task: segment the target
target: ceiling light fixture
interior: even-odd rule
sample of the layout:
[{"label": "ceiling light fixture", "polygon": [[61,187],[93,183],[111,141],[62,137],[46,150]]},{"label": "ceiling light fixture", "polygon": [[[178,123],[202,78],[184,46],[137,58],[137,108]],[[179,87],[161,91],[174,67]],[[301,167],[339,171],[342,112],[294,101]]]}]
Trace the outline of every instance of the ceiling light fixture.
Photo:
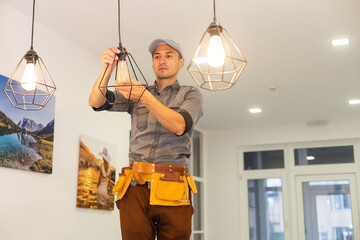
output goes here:
[{"label": "ceiling light fixture", "polygon": [[[108,63],[102,76],[98,87],[100,91],[106,99],[106,90],[113,90],[117,93],[116,89],[122,88],[126,88],[130,87],[130,91],[128,101],[130,103],[138,102],[145,91],[148,84],[143,74],[132,56],[123,45],[121,39],[121,24],[120,17],[121,19],[120,8],[120,0],[118,0],[118,24],[119,44],[118,48],[121,52],[117,54],[118,59],[111,64],[110,68]],[[143,88],[140,93],[135,100],[131,100],[131,95],[135,89],[140,87],[144,87]],[[107,76],[108,74],[108,70],[115,68],[115,64],[116,65],[115,74],[115,78],[111,79],[111,76]],[[132,80],[138,81],[134,84]],[[107,100],[109,104],[114,104],[112,103]],[[116,80],[120,85],[115,82]]]},{"label": "ceiling light fixture", "polygon": [[263,111],[259,108],[252,108],[248,110],[250,111],[248,112],[255,113],[259,113]]},{"label": "ceiling light fixture", "polygon": [[[31,37],[31,43],[30,50],[26,52],[26,53],[20,61],[11,75],[3,90],[13,107],[22,110],[41,110],[48,102],[56,90],[56,87],[43,61],[33,49],[34,20],[35,14],[35,0],[33,0],[32,30]],[[20,83],[17,79],[16,78],[20,79]]]},{"label": "ceiling light fixture", "polygon": [[345,39],[340,39],[332,40],[332,44],[333,46],[337,46],[348,45],[349,43],[349,39],[347,38],[343,38]]},{"label": "ceiling light fixture", "polygon": [[208,27],[203,35],[191,60],[187,69],[188,71],[199,87],[209,90],[223,90],[231,88],[238,80],[247,62],[245,58],[239,50],[225,28],[217,21],[216,16],[215,0],[213,0],[214,17],[213,20]]},{"label": "ceiling light fixture", "polygon": [[351,99],[353,100],[349,100],[349,104],[360,104],[360,99]]}]

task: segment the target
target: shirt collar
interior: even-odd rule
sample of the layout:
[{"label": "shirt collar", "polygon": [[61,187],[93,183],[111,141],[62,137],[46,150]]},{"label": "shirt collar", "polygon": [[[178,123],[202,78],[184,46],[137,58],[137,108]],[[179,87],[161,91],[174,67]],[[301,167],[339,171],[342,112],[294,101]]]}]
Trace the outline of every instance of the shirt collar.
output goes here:
[{"label": "shirt collar", "polygon": [[[176,82],[170,85],[165,87],[164,90],[169,89],[167,88],[172,88],[176,90],[180,88],[180,85],[177,79]],[[158,92],[156,81],[156,79],[154,82],[154,86],[155,92]]]}]

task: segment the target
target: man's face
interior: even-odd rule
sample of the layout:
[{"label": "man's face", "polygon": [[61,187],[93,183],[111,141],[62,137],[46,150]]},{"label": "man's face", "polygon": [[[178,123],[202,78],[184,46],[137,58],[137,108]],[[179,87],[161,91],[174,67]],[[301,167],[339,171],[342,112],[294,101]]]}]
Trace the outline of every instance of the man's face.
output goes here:
[{"label": "man's face", "polygon": [[182,58],[179,59],[179,54],[177,50],[166,44],[160,44],[155,50],[153,56],[153,69],[155,74],[159,80],[164,79],[169,79],[175,76],[176,77],[178,72],[184,65],[184,59]]}]

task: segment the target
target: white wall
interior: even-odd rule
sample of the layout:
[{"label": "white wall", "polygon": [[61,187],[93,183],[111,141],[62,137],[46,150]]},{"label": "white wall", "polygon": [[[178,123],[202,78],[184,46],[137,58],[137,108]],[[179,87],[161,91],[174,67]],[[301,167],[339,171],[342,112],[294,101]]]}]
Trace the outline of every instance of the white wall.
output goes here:
[{"label": "white wall", "polygon": [[[39,23],[36,23],[34,48],[45,62],[57,86],[56,97],[54,157],[53,173],[49,175],[4,168],[0,168],[0,240],[35,239],[39,240],[46,239],[60,240],[67,239],[120,239],[120,230],[117,210],[109,211],[82,209],[76,208],[76,196],[78,161],[79,135],[86,134],[118,145],[117,170],[127,164],[128,142],[130,125],[129,118],[126,114],[104,112],[100,113],[93,112],[87,105],[88,95],[96,78],[100,71],[100,56],[96,56]],[[321,128],[310,128],[302,125],[245,129],[222,131],[209,131],[204,134],[205,151],[206,197],[206,240],[230,239],[239,239],[239,204],[237,159],[238,155],[238,146],[339,139],[354,138],[360,137],[360,119],[346,122],[330,122],[329,126]],[[31,16],[26,16],[0,0],[0,74],[9,76],[20,59],[29,48],[30,44]]]},{"label": "white wall", "polygon": [[[42,240],[89,239],[121,239],[118,214],[117,208],[113,211],[82,209],[76,207],[76,202],[79,138],[79,134],[85,134],[106,141],[118,144],[117,163],[117,170],[127,164],[128,145],[130,122],[128,114],[102,112],[96,114],[87,104],[88,96],[95,81],[101,70],[100,56],[94,55],[43,25],[35,22],[34,49],[44,61],[57,86],[55,116],[55,133],[53,163],[53,173],[49,175],[6,168],[0,168],[0,239],[5,240],[32,239]],[[0,74],[9,77],[16,65],[30,47],[31,17],[23,14],[4,2],[0,1]]]},{"label": "white wall", "polygon": [[349,120],[347,121],[330,122],[328,126],[324,127],[307,127],[303,125],[281,126],[273,127],[253,128],[222,131],[208,131],[205,135],[205,158],[206,184],[207,184],[205,201],[206,205],[206,222],[207,240],[229,239],[230,240],[240,239],[240,222],[239,209],[240,201],[238,170],[238,150],[240,146],[276,144],[304,142],[334,140],[360,138],[360,120]]}]

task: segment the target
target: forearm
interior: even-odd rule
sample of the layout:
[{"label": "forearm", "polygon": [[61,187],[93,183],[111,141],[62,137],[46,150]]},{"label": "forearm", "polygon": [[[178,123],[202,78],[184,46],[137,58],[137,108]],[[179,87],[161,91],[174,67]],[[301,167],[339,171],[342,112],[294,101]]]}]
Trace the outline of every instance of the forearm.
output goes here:
[{"label": "forearm", "polygon": [[[89,106],[93,107],[98,108],[105,104],[106,100],[106,97],[105,99],[107,89],[106,87],[109,81],[111,75],[111,71],[109,71],[109,69],[104,68],[102,72],[96,81],[90,94],[89,99],[89,103],[88,101]],[[101,84],[100,88],[99,89],[100,82]],[[106,74],[105,71],[105,69],[106,70]],[[102,78],[103,76],[103,80]]]},{"label": "forearm", "polygon": [[185,132],[186,126],[185,120],[182,115],[175,111],[169,108],[164,105],[153,96],[150,92],[146,90],[141,98],[141,101],[156,118],[162,125],[170,131],[177,135],[181,135]]}]

